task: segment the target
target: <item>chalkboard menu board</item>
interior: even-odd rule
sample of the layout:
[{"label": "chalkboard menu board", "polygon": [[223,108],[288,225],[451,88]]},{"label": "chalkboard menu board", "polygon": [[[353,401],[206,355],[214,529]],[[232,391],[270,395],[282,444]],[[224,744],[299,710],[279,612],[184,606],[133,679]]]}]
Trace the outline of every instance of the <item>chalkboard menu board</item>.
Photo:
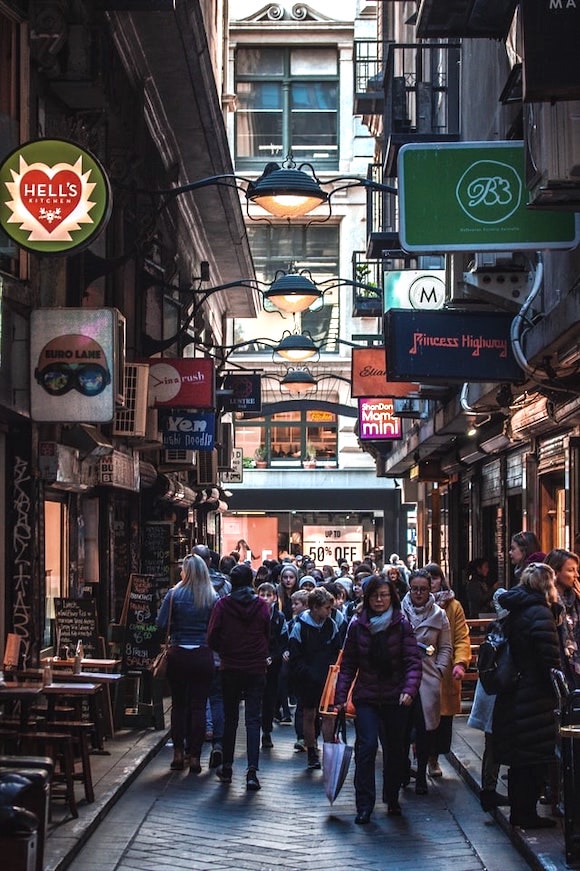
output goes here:
[{"label": "chalkboard menu board", "polygon": [[78,640],[82,640],[85,656],[89,658],[98,658],[101,654],[100,650],[95,598],[55,598],[56,640],[56,647],[59,655],[65,646],[69,646],[69,653],[73,656]]},{"label": "chalkboard menu board", "polygon": [[144,575],[150,575],[154,577],[161,596],[165,594],[171,585],[172,541],[173,523],[168,521],[150,522],[145,524],[143,535],[141,569]]},{"label": "chalkboard menu board", "polygon": [[157,629],[155,621],[162,598],[158,578],[152,575],[132,573],[130,577],[121,621],[125,627],[125,637],[123,647],[123,671],[134,670],[147,670],[160,649],[163,636]]}]

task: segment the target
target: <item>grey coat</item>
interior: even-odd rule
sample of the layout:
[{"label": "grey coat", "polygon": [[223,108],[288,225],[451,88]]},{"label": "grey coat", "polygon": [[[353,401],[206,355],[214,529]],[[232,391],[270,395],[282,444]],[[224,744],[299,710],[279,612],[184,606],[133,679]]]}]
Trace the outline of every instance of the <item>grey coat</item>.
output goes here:
[{"label": "grey coat", "polygon": [[[444,610],[437,605],[432,594],[424,608],[415,609],[411,600],[411,595],[407,592],[402,603],[402,610],[414,629],[416,639],[422,652],[422,677],[419,691],[427,732],[436,729],[439,724],[441,713],[441,682],[443,675],[451,665],[453,651],[449,621]],[[423,649],[432,645],[434,649],[432,656],[427,654]]]}]

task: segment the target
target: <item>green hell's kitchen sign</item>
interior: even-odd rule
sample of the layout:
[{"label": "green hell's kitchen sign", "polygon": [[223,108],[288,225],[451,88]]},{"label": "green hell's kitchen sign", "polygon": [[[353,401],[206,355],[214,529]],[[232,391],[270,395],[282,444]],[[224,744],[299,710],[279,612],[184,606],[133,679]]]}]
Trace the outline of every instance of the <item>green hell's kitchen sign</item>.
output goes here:
[{"label": "green hell's kitchen sign", "polygon": [[408,251],[493,251],[575,247],[579,240],[576,218],[573,212],[540,211],[527,208],[529,197],[525,182],[525,163],[523,142],[486,142],[409,144],[400,149],[398,161],[400,226],[401,246]]},{"label": "green hell's kitchen sign", "polygon": [[112,202],[109,183],[102,167],[95,157],[74,143],[65,140],[41,139],[24,144],[9,154],[0,167],[0,227],[21,248],[40,254],[67,254],[90,244],[106,225],[110,215]]}]

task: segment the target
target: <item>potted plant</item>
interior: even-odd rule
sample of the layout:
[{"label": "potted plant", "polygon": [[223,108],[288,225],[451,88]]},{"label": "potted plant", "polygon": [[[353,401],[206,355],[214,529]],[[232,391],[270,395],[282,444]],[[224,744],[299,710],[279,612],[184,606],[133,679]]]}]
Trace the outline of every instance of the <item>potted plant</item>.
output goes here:
[{"label": "potted plant", "polygon": [[307,443],[306,447],[306,451],[305,458],[303,462],[304,468],[310,468],[308,469],[316,468],[316,461],[317,451],[315,445],[311,443]]},{"label": "potted plant", "polygon": [[254,453],[255,461],[256,468],[267,468],[267,447],[263,444],[256,448]]}]

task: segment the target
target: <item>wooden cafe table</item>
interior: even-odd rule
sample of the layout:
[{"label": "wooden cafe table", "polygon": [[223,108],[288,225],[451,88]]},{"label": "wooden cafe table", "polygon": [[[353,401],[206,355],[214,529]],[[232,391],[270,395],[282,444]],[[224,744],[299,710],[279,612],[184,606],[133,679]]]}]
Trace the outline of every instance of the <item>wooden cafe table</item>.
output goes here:
[{"label": "wooden cafe table", "polygon": [[[66,675],[67,680],[53,682],[42,687],[40,692],[48,698],[48,719],[54,719],[54,708],[58,697],[66,697],[81,703],[85,699],[88,703],[90,716],[95,728],[94,742],[96,752],[104,754],[108,752],[104,750],[103,742],[104,738],[104,715],[102,701],[102,695],[103,685],[92,682],[86,682],[83,676]],[[79,677],[83,678],[82,682],[75,679]]]},{"label": "wooden cafe table", "polygon": [[103,686],[103,709],[101,712],[103,719],[102,727],[104,736],[108,738],[114,738],[114,726],[113,709],[111,695],[111,689],[119,682],[123,679],[123,675],[119,673],[95,672],[89,672],[85,671],[78,674],[72,674],[67,672],[55,670],[51,681],[55,684],[60,684],[63,682],[79,684],[89,682]]},{"label": "wooden cafe table", "polygon": [[[96,672],[116,672],[121,664],[122,660],[114,658],[83,658],[81,661],[81,669],[85,669]],[[74,666],[74,658],[64,659],[55,659],[51,657],[41,659],[41,667],[49,663],[53,670],[60,669],[73,671]]]},{"label": "wooden cafe table", "polygon": [[42,693],[44,688],[41,683],[36,684],[14,681],[0,686],[0,704],[6,704],[20,702],[20,728],[26,729],[29,718],[30,707],[38,698]]}]

